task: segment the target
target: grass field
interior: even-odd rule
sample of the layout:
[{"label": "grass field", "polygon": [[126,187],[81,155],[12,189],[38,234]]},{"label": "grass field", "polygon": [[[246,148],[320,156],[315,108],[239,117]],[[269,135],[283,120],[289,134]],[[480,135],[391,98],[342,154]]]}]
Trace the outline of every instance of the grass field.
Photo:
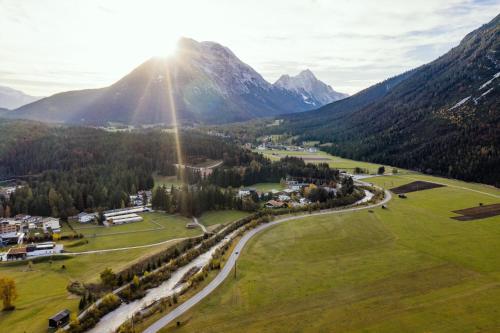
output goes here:
[{"label": "grass field", "polygon": [[248,215],[250,213],[236,210],[224,210],[222,211],[210,211],[205,213],[199,218],[199,222],[206,226],[212,226],[220,224],[224,224],[235,221]]},{"label": "grass field", "polygon": [[178,320],[184,323],[179,329],[174,325],[164,328],[164,332],[446,332],[499,332],[500,323],[500,216],[467,222],[452,220],[452,211],[474,206],[481,202],[487,204],[500,203],[500,190],[482,185],[420,175],[374,177],[367,180],[387,187],[403,185],[416,179],[444,183],[449,186],[406,194],[408,199],[393,198],[386,210],[380,208],[344,214],[306,218],[281,224],[255,237],[245,248],[239,261],[237,278],[228,278],[219,289]]},{"label": "grass field", "polygon": [[257,183],[250,186],[248,187],[255,188],[257,191],[262,192],[269,192],[274,189],[277,190],[281,190],[285,188],[286,187],[279,183]]},{"label": "grass field", "polygon": [[[15,279],[19,298],[14,302],[17,310],[10,312],[0,312],[0,331],[14,333],[32,333],[47,332],[48,318],[63,309],[68,309],[73,313],[77,312],[79,299],[72,296],[66,291],[66,287],[70,281],[75,280],[89,282],[97,280],[100,272],[108,266],[116,271],[132,263],[141,257],[158,251],[168,246],[164,245],[150,248],[129,250],[109,253],[83,255],[49,263],[38,263],[33,265],[33,270],[29,271],[26,264],[15,266],[8,266],[0,265],[0,276],[8,276]],[[66,265],[66,269],[61,269],[62,265]]]},{"label": "grass field", "polygon": [[[381,165],[367,162],[356,161],[335,156],[333,156],[324,152],[320,151],[314,153],[310,153],[306,151],[297,151],[275,150],[264,150],[266,151],[255,150],[255,152],[261,153],[272,160],[277,160],[285,156],[293,156],[300,157],[304,158],[306,162],[317,163],[328,163],[331,167],[343,170],[350,171],[356,167],[367,169],[371,174],[375,174]],[[386,172],[392,172],[392,167],[385,165]],[[316,158],[321,158],[326,160],[313,160]],[[314,159],[308,161],[307,158]]]},{"label": "grass field", "polygon": [[153,178],[154,178],[154,186],[157,187],[165,185],[168,189],[169,188],[173,185],[177,187],[181,185],[183,183],[176,177],[178,176],[162,176],[155,174]]},{"label": "grass field", "polygon": [[75,230],[85,236],[84,240],[89,242],[76,246],[71,246],[82,242],[70,241],[64,242],[69,252],[75,252],[106,249],[151,244],[161,242],[169,239],[194,236],[201,233],[201,229],[188,229],[184,226],[191,220],[181,216],[153,212],[140,214],[145,219],[140,222],[108,227],[96,227],[83,226],[77,223],[73,223]]}]

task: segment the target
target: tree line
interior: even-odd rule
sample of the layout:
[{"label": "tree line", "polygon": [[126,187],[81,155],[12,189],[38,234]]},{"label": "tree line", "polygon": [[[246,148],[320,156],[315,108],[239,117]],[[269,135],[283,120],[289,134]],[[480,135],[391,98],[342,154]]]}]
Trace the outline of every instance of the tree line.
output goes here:
[{"label": "tree line", "polygon": [[[31,128],[32,124],[23,122],[17,123],[8,122],[11,126],[0,123],[3,130],[0,134],[0,141],[4,140],[8,143],[0,148],[0,179],[15,178],[23,185],[10,198],[0,197],[0,216],[11,216],[21,213],[65,218],[81,211],[96,211],[124,207],[129,204],[129,195],[138,191],[151,189],[154,185],[153,174],[168,176],[176,174],[178,159],[177,147],[174,135],[156,130],[113,133],[98,129],[79,127],[52,127],[46,131],[46,125],[37,124],[38,136],[27,136],[27,131],[21,131],[25,127]],[[236,146],[224,142],[220,139],[194,131],[185,131],[180,134],[180,145],[182,161],[188,163],[202,161],[206,159],[223,160],[226,165],[238,165],[250,159],[249,154]]]}]

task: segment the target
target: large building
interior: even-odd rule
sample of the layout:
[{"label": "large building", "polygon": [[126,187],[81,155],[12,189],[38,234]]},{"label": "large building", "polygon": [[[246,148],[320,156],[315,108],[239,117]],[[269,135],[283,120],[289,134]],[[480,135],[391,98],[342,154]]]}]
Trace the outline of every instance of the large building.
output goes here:
[{"label": "large building", "polygon": [[61,232],[61,228],[60,224],[59,219],[50,217],[46,217],[48,218],[44,218],[41,222],[42,226],[44,232],[47,233],[50,231],[53,233],[59,233]]},{"label": "large building", "polygon": [[16,222],[16,221],[8,219],[0,219],[0,235],[2,234],[15,233],[19,230],[19,226]]}]

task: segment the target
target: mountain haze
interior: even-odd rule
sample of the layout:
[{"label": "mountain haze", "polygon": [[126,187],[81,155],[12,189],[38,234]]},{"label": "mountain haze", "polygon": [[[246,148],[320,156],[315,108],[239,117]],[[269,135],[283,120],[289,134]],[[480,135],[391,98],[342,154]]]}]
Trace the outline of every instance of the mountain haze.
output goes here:
[{"label": "mountain haze", "polygon": [[1,109],[14,109],[30,103],[36,101],[42,97],[36,97],[25,94],[24,92],[7,87],[3,86],[0,86],[0,107],[0,111],[3,111]]},{"label": "mountain haze", "polygon": [[[246,120],[254,118],[310,110],[317,107],[320,101],[316,100],[312,103],[304,97],[302,93],[269,83],[260,74],[236,57],[232,51],[222,45],[212,42],[198,42],[191,39],[184,38],[179,41],[177,55],[167,58],[153,58],[145,62],[114,84],[105,88],[66,92],[54,95],[8,113],[8,117],[23,118],[44,121],[87,124],[105,124],[109,122],[117,122],[129,124],[171,124],[176,121],[185,124],[206,123],[221,123]],[[316,85],[325,85],[317,80]],[[316,93],[310,92],[311,97]]]}]

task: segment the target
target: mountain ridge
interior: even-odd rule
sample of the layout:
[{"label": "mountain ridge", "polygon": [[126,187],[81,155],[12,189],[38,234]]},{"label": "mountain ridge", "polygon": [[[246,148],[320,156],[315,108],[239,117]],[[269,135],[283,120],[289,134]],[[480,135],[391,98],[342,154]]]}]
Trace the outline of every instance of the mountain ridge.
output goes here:
[{"label": "mountain ridge", "polygon": [[305,101],[302,94],[276,86],[268,82],[250,66],[239,59],[230,49],[215,42],[200,42],[187,38],[179,40],[177,56],[167,58],[151,58],[108,87],[60,93],[3,114],[8,117],[77,124],[104,124],[110,122],[117,122],[129,124],[172,124],[176,122],[183,124],[223,123],[248,120],[259,117],[264,117],[293,112],[308,111],[319,106]]},{"label": "mountain ridge", "polygon": [[[282,127],[275,130],[299,135],[299,140],[318,140],[323,143],[330,142],[330,147],[324,149],[331,153],[355,159],[384,163],[464,180],[472,180],[500,186],[500,174],[497,167],[500,163],[500,129],[497,125],[500,121],[499,107],[500,103],[500,15],[490,22],[466,35],[458,45],[445,54],[433,61],[404,74],[388,80],[391,85],[384,93],[384,81],[344,100],[332,103],[314,111],[285,116]],[[360,98],[375,90],[379,91],[374,98]]]},{"label": "mountain ridge", "polygon": [[309,103],[318,107],[347,97],[349,95],[335,91],[331,86],[326,84],[319,80],[317,78],[309,69],[306,69],[293,76],[286,74],[282,75],[273,85],[298,93]]}]

